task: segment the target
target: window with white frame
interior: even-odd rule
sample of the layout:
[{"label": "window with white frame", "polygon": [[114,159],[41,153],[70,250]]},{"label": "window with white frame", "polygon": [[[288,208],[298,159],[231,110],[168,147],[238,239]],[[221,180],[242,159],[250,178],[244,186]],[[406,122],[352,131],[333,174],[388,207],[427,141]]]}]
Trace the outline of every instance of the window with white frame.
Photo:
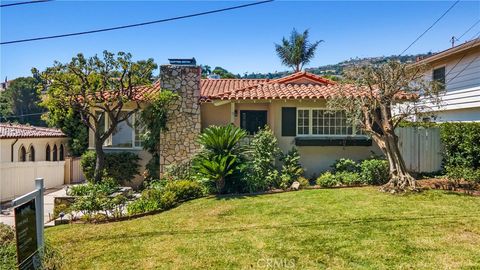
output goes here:
[{"label": "window with white frame", "polygon": [[344,111],[332,111],[324,109],[312,108],[299,108],[297,111],[297,135],[329,136],[346,136],[357,135],[362,134],[357,131],[353,125],[348,122]]},{"label": "window with white frame", "polygon": [[[139,113],[131,115],[127,120],[118,123],[110,138],[106,140],[105,145],[106,147],[117,148],[138,148],[142,147],[143,143],[142,135],[144,131],[144,129],[139,120]],[[104,117],[103,113],[97,112],[99,118],[100,116],[100,122],[101,126],[99,128],[103,131],[109,125],[109,121],[108,117]],[[129,111],[123,111],[120,114],[120,118],[126,115]]]}]

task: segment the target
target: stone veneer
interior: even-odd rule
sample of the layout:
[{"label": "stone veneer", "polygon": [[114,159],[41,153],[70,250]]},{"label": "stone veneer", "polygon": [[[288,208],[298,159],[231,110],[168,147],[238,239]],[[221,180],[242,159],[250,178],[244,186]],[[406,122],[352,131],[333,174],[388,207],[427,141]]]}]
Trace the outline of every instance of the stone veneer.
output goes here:
[{"label": "stone veneer", "polygon": [[160,139],[160,176],[165,172],[165,166],[182,162],[188,160],[200,148],[196,140],[201,131],[201,120],[199,99],[200,93],[201,68],[197,66],[163,65],[160,68],[160,77],[161,89],[169,90],[178,94],[179,98],[171,105],[167,125],[168,130],[162,133]]}]

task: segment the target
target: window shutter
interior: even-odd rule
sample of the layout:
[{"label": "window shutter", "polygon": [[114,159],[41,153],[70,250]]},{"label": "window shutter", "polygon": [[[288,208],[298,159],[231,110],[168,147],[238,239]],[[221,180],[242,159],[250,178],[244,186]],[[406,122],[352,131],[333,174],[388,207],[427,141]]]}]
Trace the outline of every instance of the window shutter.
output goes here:
[{"label": "window shutter", "polygon": [[296,107],[282,107],[282,136],[296,136]]}]

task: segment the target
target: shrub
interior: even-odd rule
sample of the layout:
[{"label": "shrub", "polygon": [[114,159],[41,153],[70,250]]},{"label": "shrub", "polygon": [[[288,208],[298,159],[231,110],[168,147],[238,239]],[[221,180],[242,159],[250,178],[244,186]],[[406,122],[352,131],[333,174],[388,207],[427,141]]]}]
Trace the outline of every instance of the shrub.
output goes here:
[{"label": "shrub", "polygon": [[335,179],[339,182],[344,185],[350,186],[355,185],[359,185],[364,183],[361,178],[359,173],[355,172],[343,171],[341,172],[339,172],[335,173]]},{"label": "shrub", "polygon": [[127,211],[128,215],[132,215],[144,213],[149,212],[160,209],[159,202],[160,201],[154,200],[149,200],[142,198],[140,198],[132,202],[127,205]]},{"label": "shrub", "polygon": [[203,131],[199,136],[198,141],[202,146],[202,150],[194,159],[194,164],[193,168],[198,177],[208,181],[213,182],[217,192],[220,193],[242,192],[245,186],[241,184],[245,167],[244,156],[245,149],[241,146],[240,142],[246,135],[245,131],[232,125],[222,126],[211,126]]},{"label": "shrub", "polygon": [[480,141],[480,123],[445,123],[441,125],[441,138],[443,145],[443,161],[447,176],[454,181],[459,181],[461,178],[467,181],[478,182],[480,166]]},{"label": "shrub", "polygon": [[350,159],[342,158],[337,160],[336,160],[332,166],[334,173],[341,172],[359,172],[360,170],[360,165],[358,164],[354,161]]},{"label": "shrub", "polygon": [[322,187],[334,187],[339,185],[339,183],[335,177],[336,176],[329,171],[327,171],[319,176],[316,180],[316,184]]},{"label": "shrub", "polygon": [[279,156],[281,152],[280,151],[277,140],[270,128],[266,125],[263,129],[256,133],[250,143],[249,150],[250,155],[248,164],[248,172],[245,177],[246,179],[247,190],[250,192],[262,191],[273,187],[277,182],[278,175],[277,170],[275,167],[275,161]]},{"label": "shrub", "polygon": [[194,181],[184,180],[177,181],[171,181],[166,184],[164,191],[166,193],[170,192],[174,194],[177,201],[184,201],[193,199],[198,198],[203,196],[203,188],[200,183]]},{"label": "shrub", "polygon": [[285,189],[290,187],[292,183],[302,175],[304,171],[302,167],[299,162],[300,158],[298,151],[295,147],[291,147],[293,148],[286,154],[282,156],[281,161],[283,162],[280,179],[281,179],[280,188]]},{"label": "shrub", "polygon": [[167,190],[162,195],[159,202],[159,208],[163,210],[167,210],[172,208],[177,204],[178,200],[177,196],[173,191]]},{"label": "shrub", "polygon": [[171,180],[180,180],[185,179],[190,180],[194,178],[194,173],[192,165],[192,159],[191,161],[190,159],[185,161],[173,164],[166,166],[165,170],[164,177]]},{"label": "shrub", "polygon": [[388,161],[381,159],[368,159],[363,161],[360,165],[361,170],[360,175],[363,181],[368,184],[373,185],[381,185],[387,183],[389,179],[389,168]]},{"label": "shrub", "polygon": [[[129,152],[116,152],[112,153],[105,153],[105,175],[111,177],[120,183],[128,182],[132,180],[135,176],[139,174],[139,166],[138,162],[140,159],[136,154]],[[93,151],[87,151],[82,155],[81,162],[84,174],[87,180],[93,182],[94,178],[95,165],[96,161],[96,153]]]},{"label": "shrub", "polygon": [[447,166],[446,169],[447,175],[449,179],[457,183],[458,184],[460,180],[463,180],[476,183],[480,183],[480,169],[467,168],[460,166]]},{"label": "shrub", "polygon": [[310,186],[310,182],[307,178],[303,177],[300,177],[296,180],[299,182],[300,186],[300,188],[310,187],[308,186]]},{"label": "shrub", "polygon": [[103,181],[99,183],[95,183],[91,182],[85,184],[75,185],[68,188],[67,193],[70,196],[85,196],[89,195],[98,194],[109,195],[119,190],[118,183],[110,177],[106,177]]}]

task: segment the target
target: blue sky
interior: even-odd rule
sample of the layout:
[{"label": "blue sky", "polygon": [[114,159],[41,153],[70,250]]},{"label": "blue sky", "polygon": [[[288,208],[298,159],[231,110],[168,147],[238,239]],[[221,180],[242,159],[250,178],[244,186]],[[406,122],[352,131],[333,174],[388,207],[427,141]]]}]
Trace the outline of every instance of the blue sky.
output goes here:
[{"label": "blue sky", "polygon": [[[77,53],[81,52],[88,56],[100,53],[104,50],[131,52],[135,59],[154,58],[158,64],[165,64],[170,57],[195,57],[198,63],[224,67],[233,73],[258,72],[271,72],[285,70],[274,51],[274,44],[289,34],[294,27],[299,30],[310,29],[311,40],[326,40],[319,47],[315,58],[309,66],[317,66],[336,63],[349,58],[398,54],[404,49],[451,5],[452,1],[397,2],[389,1],[364,2],[360,1],[347,2],[309,1],[278,1],[271,3],[205,16],[135,28],[82,36],[17,44],[1,45],[1,79],[30,75],[30,68],[35,67],[41,70],[53,64],[55,60],[66,62]],[[166,18],[247,3],[235,1],[176,1],[56,1],[1,9],[1,40],[5,41],[108,27]],[[430,31],[406,52],[409,54],[443,50],[450,46],[449,40],[453,34],[458,37],[480,18],[480,1],[461,1]],[[462,39],[469,39],[480,31],[480,23]]]}]

